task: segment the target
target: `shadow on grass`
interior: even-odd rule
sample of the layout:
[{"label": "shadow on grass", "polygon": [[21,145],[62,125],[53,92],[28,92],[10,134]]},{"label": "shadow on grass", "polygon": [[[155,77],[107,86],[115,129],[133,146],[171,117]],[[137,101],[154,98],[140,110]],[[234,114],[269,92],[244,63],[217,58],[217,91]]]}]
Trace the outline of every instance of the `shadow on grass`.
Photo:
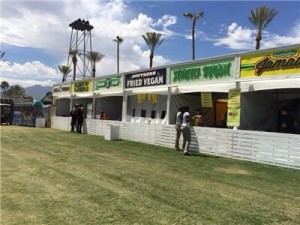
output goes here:
[{"label": "shadow on grass", "polygon": [[[205,154],[197,152],[191,151],[190,150],[189,155],[184,155],[187,157],[196,157],[211,158],[221,158],[218,156]],[[178,151],[178,152],[184,156],[183,152],[182,151]]]}]

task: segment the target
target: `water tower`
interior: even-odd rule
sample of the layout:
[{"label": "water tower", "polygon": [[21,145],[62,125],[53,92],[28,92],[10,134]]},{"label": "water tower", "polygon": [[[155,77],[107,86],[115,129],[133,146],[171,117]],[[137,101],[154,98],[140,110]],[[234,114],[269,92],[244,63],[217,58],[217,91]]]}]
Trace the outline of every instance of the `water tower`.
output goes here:
[{"label": "water tower", "polygon": [[91,31],[94,27],[88,21],[82,20],[79,18],[68,25],[72,28],[71,33],[67,64],[72,70],[71,75],[72,73],[72,80],[81,79],[92,76],[92,64],[86,57],[89,52],[92,52],[92,44]]}]

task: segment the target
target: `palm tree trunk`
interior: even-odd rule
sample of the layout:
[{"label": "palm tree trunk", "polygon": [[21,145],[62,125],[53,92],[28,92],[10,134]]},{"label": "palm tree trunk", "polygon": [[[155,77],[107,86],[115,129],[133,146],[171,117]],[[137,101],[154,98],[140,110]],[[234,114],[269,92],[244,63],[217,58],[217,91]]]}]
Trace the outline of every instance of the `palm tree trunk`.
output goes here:
[{"label": "palm tree trunk", "polygon": [[117,43],[117,73],[119,73],[119,43]]},{"label": "palm tree trunk", "polygon": [[258,39],[256,39],[256,50],[259,50],[260,48],[260,40]]},{"label": "palm tree trunk", "polygon": [[77,80],[76,79],[76,72],[77,60],[76,55],[74,55],[72,56],[73,68],[73,81]]},{"label": "palm tree trunk", "polygon": [[261,32],[259,29],[258,32],[256,36],[256,50],[259,50],[260,48],[260,42],[262,38]]},{"label": "palm tree trunk", "polygon": [[151,52],[150,57],[150,68],[152,68],[153,62],[153,54],[154,56],[153,52]]},{"label": "palm tree trunk", "polygon": [[95,74],[96,70],[95,65],[93,65],[93,76],[91,77],[95,78]]},{"label": "palm tree trunk", "polygon": [[194,17],[193,21],[192,30],[192,56],[193,58],[191,59],[195,60],[195,30],[196,20]]},{"label": "palm tree trunk", "polygon": [[73,81],[77,80],[76,79],[76,65],[74,62],[73,67]]}]

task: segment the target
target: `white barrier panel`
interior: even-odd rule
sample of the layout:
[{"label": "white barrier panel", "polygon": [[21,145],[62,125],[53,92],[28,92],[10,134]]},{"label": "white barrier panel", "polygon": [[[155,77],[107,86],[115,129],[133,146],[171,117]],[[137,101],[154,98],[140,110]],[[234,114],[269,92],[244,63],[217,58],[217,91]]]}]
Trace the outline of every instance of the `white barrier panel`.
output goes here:
[{"label": "white barrier panel", "polygon": [[71,117],[58,117],[54,116],[56,117],[51,117],[51,128],[67,131],[70,131],[71,129]]},{"label": "white barrier panel", "polygon": [[[291,168],[300,169],[300,135],[292,134],[287,134],[268,132],[241,130],[237,130],[218,128],[195,127],[191,127],[191,143],[190,150],[197,152],[235,158],[245,160]],[[94,135],[105,136],[105,131],[109,125],[118,127],[119,139],[127,140],[168,147],[175,148],[175,125],[170,125],[139,123],[135,123],[115,121],[106,120],[86,119],[84,123],[84,133]],[[70,118],[66,117],[52,117],[52,121],[51,128],[62,130],[70,130]]]},{"label": "white barrier panel", "polygon": [[39,128],[44,127],[45,127],[46,121],[46,119],[44,118],[36,118],[35,121],[35,127],[41,127]]}]

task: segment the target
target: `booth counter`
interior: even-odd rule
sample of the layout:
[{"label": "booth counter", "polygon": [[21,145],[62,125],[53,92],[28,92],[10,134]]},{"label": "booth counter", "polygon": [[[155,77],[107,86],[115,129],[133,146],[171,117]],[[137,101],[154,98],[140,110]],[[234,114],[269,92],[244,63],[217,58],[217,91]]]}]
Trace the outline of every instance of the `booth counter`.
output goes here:
[{"label": "booth counter", "polygon": [[[61,94],[57,94],[57,113],[53,120],[52,128],[69,130],[69,118],[61,118],[61,108],[66,107],[69,111],[74,104],[79,102],[91,105],[92,116],[85,120],[85,133],[105,136],[105,126],[111,125],[110,132],[106,133],[107,139],[112,139],[113,127],[117,125],[120,139],[145,142],[169,147],[173,147],[175,134],[174,123],[177,110],[179,106],[189,106],[191,116],[200,108],[202,115],[202,127],[192,127],[192,138],[191,149],[201,152],[285,166],[296,168],[300,168],[300,134],[300,44],[278,48],[261,50],[175,64],[162,67],[148,69],[93,79],[81,87],[88,87],[88,97],[74,92],[78,91],[71,81],[70,85],[69,98],[60,98]],[[295,119],[295,134],[288,134],[278,133],[278,112],[283,107],[287,107]],[[106,121],[101,120],[96,117],[102,111],[117,112],[118,116]],[[235,129],[225,129],[221,127],[230,127]]]}]

